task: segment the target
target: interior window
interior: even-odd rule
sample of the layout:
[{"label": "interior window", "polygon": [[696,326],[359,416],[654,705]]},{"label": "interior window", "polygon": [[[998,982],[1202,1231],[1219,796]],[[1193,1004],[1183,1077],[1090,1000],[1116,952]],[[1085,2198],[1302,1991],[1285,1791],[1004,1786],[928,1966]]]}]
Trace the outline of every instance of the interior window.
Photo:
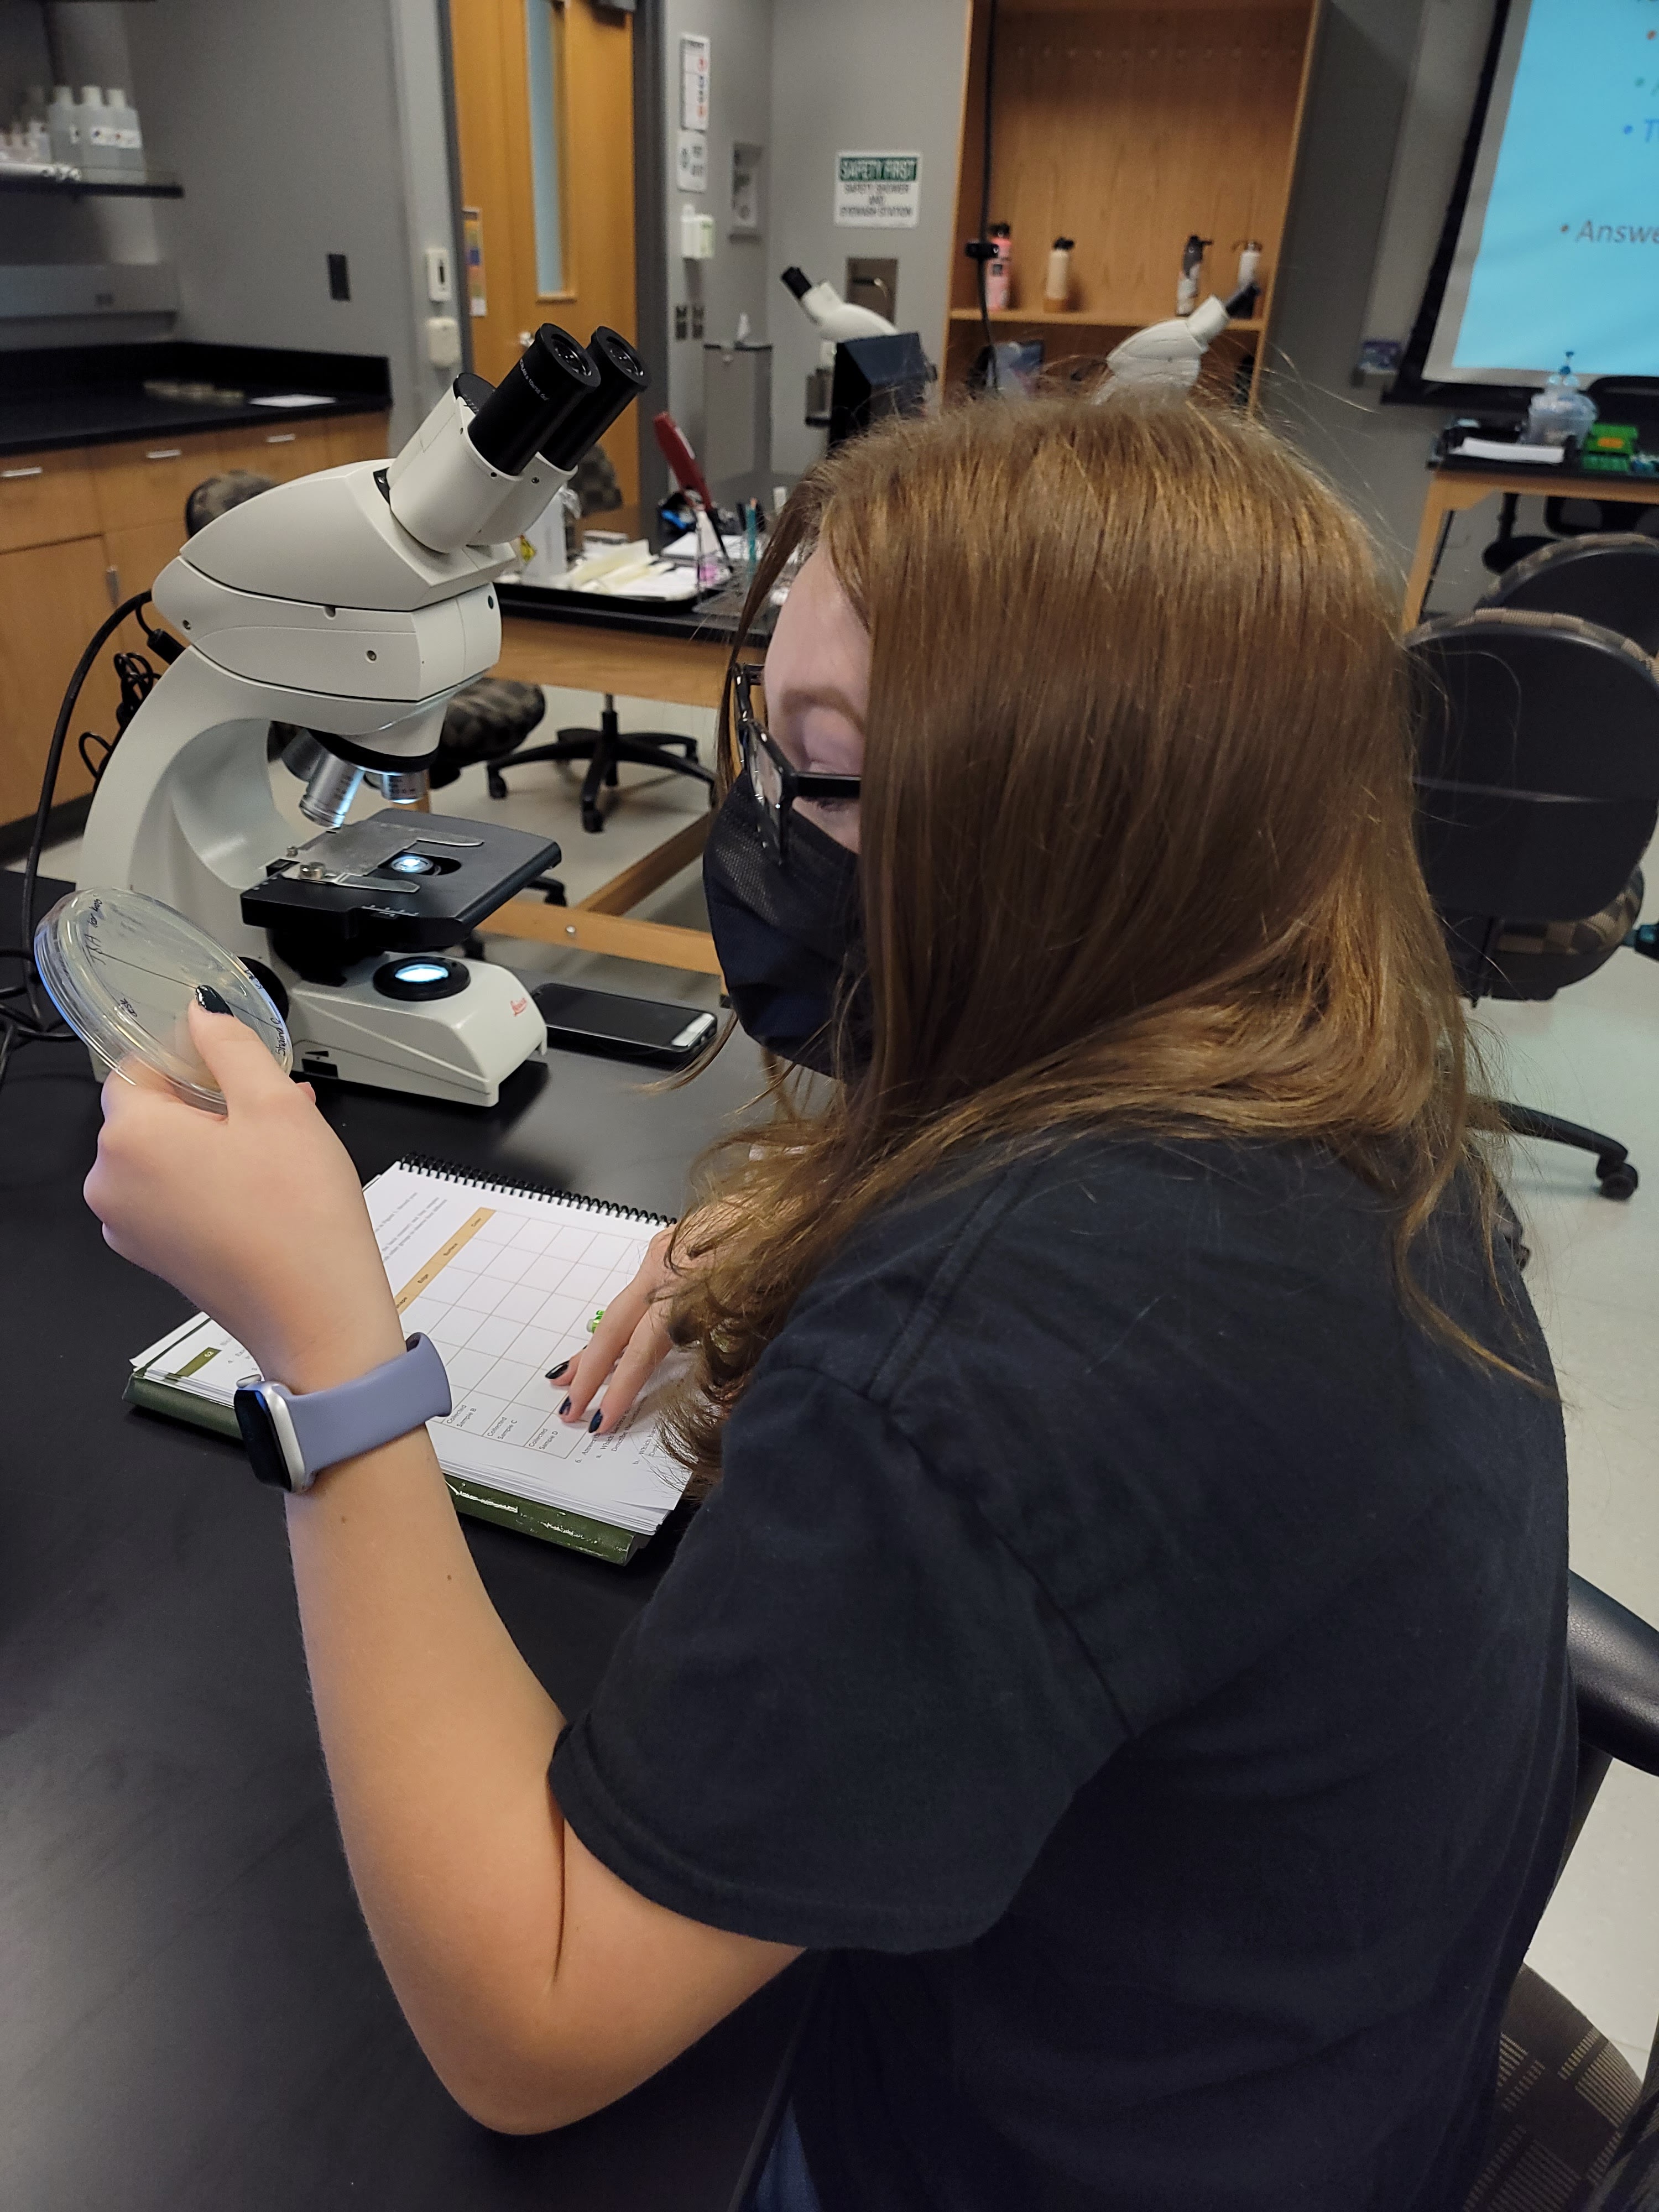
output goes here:
[{"label": "interior window", "polygon": [[561,19],[554,0],[525,0],[537,286],[539,296],[558,295],[565,289],[562,196],[561,187]]}]

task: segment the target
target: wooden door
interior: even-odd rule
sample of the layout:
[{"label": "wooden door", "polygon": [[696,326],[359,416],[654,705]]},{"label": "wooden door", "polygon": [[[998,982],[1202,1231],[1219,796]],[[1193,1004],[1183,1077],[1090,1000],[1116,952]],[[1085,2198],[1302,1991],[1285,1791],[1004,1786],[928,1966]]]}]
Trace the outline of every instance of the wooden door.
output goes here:
[{"label": "wooden door", "polygon": [[[584,342],[598,324],[610,325],[632,342],[636,335],[631,17],[583,0],[451,0],[450,13],[468,268],[459,288],[462,313],[470,311],[474,367],[493,382],[507,372],[538,323],[554,321]],[[638,501],[637,424],[630,410],[605,443],[628,504]]]}]

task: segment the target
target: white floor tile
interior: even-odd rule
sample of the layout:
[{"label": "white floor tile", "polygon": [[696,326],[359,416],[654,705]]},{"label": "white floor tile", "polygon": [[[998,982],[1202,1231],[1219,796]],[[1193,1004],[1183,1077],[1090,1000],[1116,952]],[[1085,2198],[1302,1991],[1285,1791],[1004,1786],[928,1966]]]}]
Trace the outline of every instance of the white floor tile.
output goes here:
[{"label": "white floor tile", "polygon": [[[1620,1204],[1598,1195],[1590,1157],[1551,1145],[1516,1144],[1508,1178],[1534,1255],[1528,1276],[1558,1368],[1568,1439],[1572,1563],[1577,1571],[1644,1617],[1659,1624],[1659,965],[1623,951],[1593,977],[1542,1005],[1484,1006],[1481,1017],[1495,1034],[1494,1085],[1508,1097],[1584,1123],[1625,1143],[1647,1180],[1632,1199]],[[1533,1942],[1531,1962],[1624,2049],[1639,2074],[1644,2068],[1659,2005],[1659,1780],[1614,1767]]]}]

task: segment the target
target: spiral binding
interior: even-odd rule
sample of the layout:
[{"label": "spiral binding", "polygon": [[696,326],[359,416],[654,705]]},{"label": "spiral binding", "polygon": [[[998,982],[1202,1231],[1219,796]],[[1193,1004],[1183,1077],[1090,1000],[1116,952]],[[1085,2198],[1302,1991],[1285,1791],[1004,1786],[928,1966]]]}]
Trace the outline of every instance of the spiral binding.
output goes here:
[{"label": "spiral binding", "polygon": [[659,1227],[670,1225],[672,1218],[550,1185],[532,1176],[507,1174],[480,1175],[460,1164],[435,1156],[416,1154],[402,1156],[392,1164],[445,1181],[504,1194],[519,1194],[557,1199],[583,1210]]}]

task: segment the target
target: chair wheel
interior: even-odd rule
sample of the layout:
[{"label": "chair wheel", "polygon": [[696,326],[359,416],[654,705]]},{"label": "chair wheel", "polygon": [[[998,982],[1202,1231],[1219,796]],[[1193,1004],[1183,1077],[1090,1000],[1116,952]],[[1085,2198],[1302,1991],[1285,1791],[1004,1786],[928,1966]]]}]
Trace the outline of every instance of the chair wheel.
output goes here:
[{"label": "chair wheel", "polygon": [[1601,1195],[1615,1200],[1626,1200],[1634,1194],[1639,1185],[1639,1177],[1637,1169],[1627,1161],[1597,1175]]},{"label": "chair wheel", "polygon": [[597,807],[584,807],[581,811],[582,826],[585,831],[592,834],[602,832],[605,827],[604,816]]},{"label": "chair wheel", "polygon": [[487,781],[489,797],[494,800],[503,800],[508,796],[508,789],[504,780],[493,768],[487,768]]}]

